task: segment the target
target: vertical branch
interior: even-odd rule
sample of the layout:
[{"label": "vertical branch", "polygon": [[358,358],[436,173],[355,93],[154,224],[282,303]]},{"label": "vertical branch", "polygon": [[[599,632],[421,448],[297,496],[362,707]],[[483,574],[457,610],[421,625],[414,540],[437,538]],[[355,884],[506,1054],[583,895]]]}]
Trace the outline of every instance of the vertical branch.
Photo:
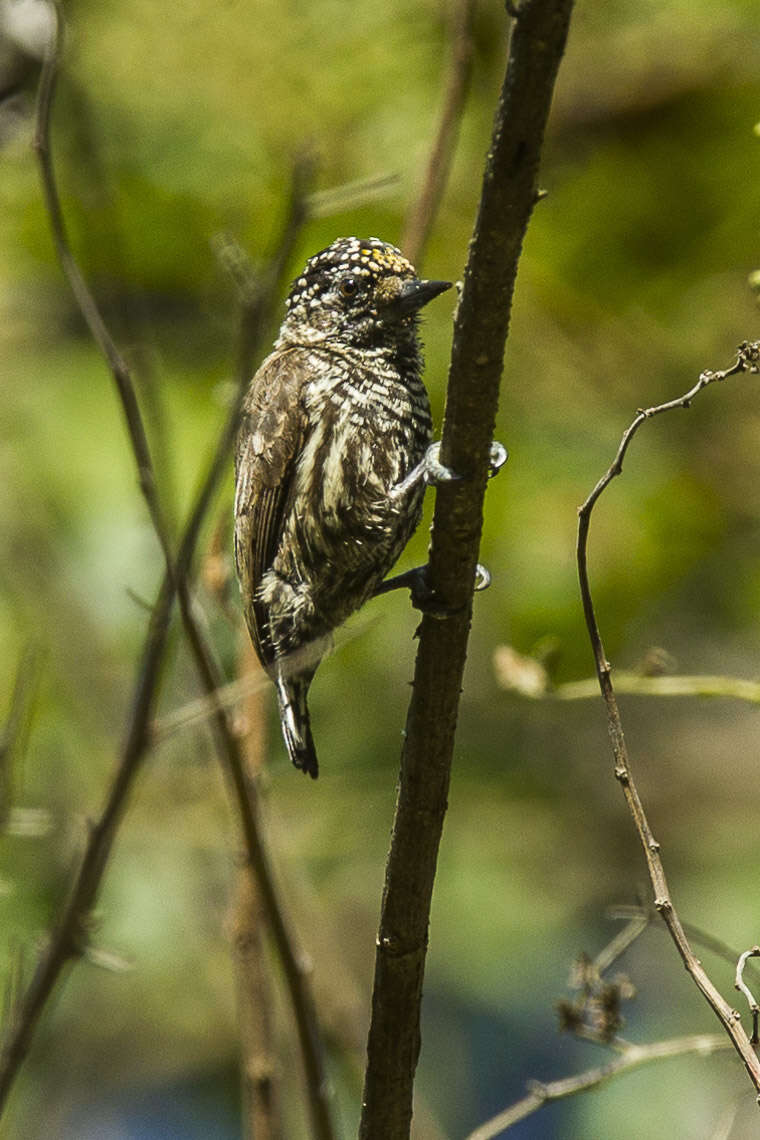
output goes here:
[{"label": "vertical branch", "polygon": [[419,268],[448,179],[455,152],[458,133],[469,86],[473,51],[473,26],[476,0],[457,0],[452,20],[452,51],[438,127],[428,160],[421,192],[410,209],[405,220],[400,245],[411,262]]},{"label": "vertical branch", "polygon": [[244,1140],[283,1140],[278,1095],[278,1069],[273,1042],[271,983],[268,969],[264,934],[265,928],[264,915],[255,879],[249,867],[244,867],[239,872],[233,903],[234,912],[231,926],[238,995],[238,1017],[241,1058],[241,1078]]},{"label": "vertical branch", "polygon": [[644,852],[654,895],[654,905],[662,916],[686,969],[720,1021],[743,1062],[753,1084],[760,1092],[760,1062],[739,1020],[739,1013],[727,1003],[712,982],[692,949],[671,897],[660,852],[660,846],[653,834],[633,776],[615,691],[597,620],[589,581],[587,551],[590,522],[593,509],[600,496],[615,477],[621,474],[624,457],[636,433],[643,423],[657,415],[680,408],[687,409],[697,394],[710,384],[744,371],[757,372],[760,359],[760,343],[745,344],[740,347],[734,365],[720,372],[704,371],[694,386],[683,396],[659,406],[640,411],[623,436],[613,463],[580,508],[577,543],[577,564],[585,619],[594,656],[599,685],[605,704],[609,732],[615,765],[614,773],[620,783]]},{"label": "vertical branch", "polygon": [[536,199],[540,152],[556,74],[563,54],[572,6],[571,0],[525,0],[518,12],[484,177],[480,204],[455,325],[442,446],[442,461],[467,478],[437,491],[430,560],[430,581],[445,616],[423,615],[402,759],[399,790],[385,880],[377,949],[360,1140],[405,1140],[410,1131],[414,1075],[420,1046],[420,1010],[431,898],[447,797],[457,715],[468,638],[485,487],[513,289],[522,242]]},{"label": "vertical branch", "polygon": [[[232,908],[231,925],[238,995],[238,1020],[240,1028],[241,1080],[243,1112],[243,1137],[247,1140],[283,1140],[279,1091],[279,1069],[274,1039],[273,976],[270,957],[266,952],[266,916],[255,877],[249,867],[241,867],[239,873]],[[266,741],[266,691],[260,686],[248,692],[243,705],[243,726],[238,734],[244,741],[244,771],[248,782],[256,780],[262,770]],[[247,638],[240,656],[239,673],[243,680],[252,674],[260,679],[264,673]]]}]

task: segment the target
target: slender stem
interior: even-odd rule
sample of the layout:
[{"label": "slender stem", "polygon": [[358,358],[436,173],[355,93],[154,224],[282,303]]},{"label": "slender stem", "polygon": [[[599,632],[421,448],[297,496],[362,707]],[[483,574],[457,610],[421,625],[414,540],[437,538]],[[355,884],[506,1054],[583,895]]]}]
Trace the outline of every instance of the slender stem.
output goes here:
[{"label": "slender stem", "polygon": [[760,1014],[760,1007],[757,1002],[744,979],[744,972],[748,958],[753,957],[760,957],[760,946],[756,945],[749,950],[742,953],[739,957],[736,969],[735,982],[735,988],[742,993],[748,1002],[753,1021],[753,1027],[750,1041],[752,1045],[758,1045],[758,1018]]},{"label": "slender stem", "polygon": [[730,1046],[724,1035],[708,1035],[704,1034],[673,1038],[641,1046],[629,1045],[622,1054],[604,1064],[587,1070],[575,1076],[546,1083],[531,1082],[527,1095],[468,1134],[465,1140],[493,1140],[549,1102],[575,1095],[597,1087],[614,1077],[646,1064],[692,1053],[705,1057]]},{"label": "slender stem", "polygon": [[[719,675],[675,675],[647,676],[639,673],[615,671],[615,685],[619,693],[660,697],[719,697],[760,704],[760,682],[743,678]],[[598,696],[598,679],[589,678],[580,681],[563,683],[552,690],[547,690],[547,696],[563,700],[585,699]]]},{"label": "slender stem", "polygon": [[405,1140],[409,1136],[414,1076],[420,1045],[420,1009],[431,898],[447,799],[457,714],[469,629],[485,488],[513,290],[521,246],[535,201],[540,151],[553,88],[568,29],[572,0],[525,0],[512,36],[509,60],[484,177],[480,205],[455,326],[441,458],[467,479],[437,490],[429,580],[449,617],[423,616],[402,760],[399,790],[385,880],[377,950],[360,1134],[361,1140]]},{"label": "slender stem", "polygon": [[596,617],[589,580],[587,552],[590,521],[594,505],[611,481],[622,472],[623,460],[636,432],[647,419],[678,408],[688,408],[695,396],[710,384],[741,372],[756,371],[760,357],[760,344],[744,344],[739,349],[734,364],[722,372],[704,372],[694,386],[682,397],[639,412],[624,434],[613,462],[579,510],[577,553],[579,580],[585,618],[594,656],[599,684],[606,708],[609,732],[615,765],[615,775],[620,783],[644,851],[654,894],[654,905],[662,916],[687,970],[720,1021],[743,1062],[754,1087],[760,1092],[760,1062],[739,1020],[739,1014],[723,998],[694,954],[671,898],[660,853],[634,780],[611,674],[611,668],[605,653]]}]

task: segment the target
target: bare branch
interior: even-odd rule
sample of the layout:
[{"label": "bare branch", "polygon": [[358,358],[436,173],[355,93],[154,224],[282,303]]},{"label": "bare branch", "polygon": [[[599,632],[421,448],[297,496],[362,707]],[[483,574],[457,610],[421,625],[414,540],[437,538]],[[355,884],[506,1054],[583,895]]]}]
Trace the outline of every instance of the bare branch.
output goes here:
[{"label": "bare branch", "polygon": [[614,461],[579,510],[577,550],[578,571],[585,618],[594,655],[599,684],[605,703],[615,766],[615,775],[621,785],[644,851],[654,894],[654,904],[664,920],[688,972],[720,1021],[743,1062],[754,1087],[760,1092],[760,1062],[739,1020],[739,1013],[729,1005],[715,987],[692,950],[671,898],[659,850],[634,781],[611,675],[611,666],[607,660],[596,618],[589,581],[587,559],[588,532],[593,507],[612,479],[621,473],[625,454],[641,424],[657,415],[679,408],[688,408],[697,394],[709,385],[742,372],[757,372],[760,358],[760,343],[746,343],[739,347],[735,364],[720,372],[704,372],[694,386],[682,397],[639,412],[623,436]]},{"label": "bare branch", "polygon": [[730,1042],[722,1035],[701,1034],[674,1038],[645,1045],[629,1045],[622,1054],[602,1065],[585,1071],[577,1076],[549,1082],[531,1082],[527,1095],[470,1133],[465,1140],[493,1140],[549,1102],[575,1095],[597,1087],[614,1077],[649,1063],[687,1054],[709,1056],[730,1046]]},{"label": "bare branch", "polygon": [[448,179],[455,152],[458,133],[469,87],[473,50],[473,26],[476,0],[457,0],[452,19],[452,51],[439,123],[429,157],[421,192],[409,210],[403,229],[400,245],[411,262],[419,267],[421,263]]},{"label": "bare branch", "polygon": [[512,37],[507,70],[485,172],[480,205],[455,326],[441,459],[466,478],[437,491],[430,561],[430,581],[439,602],[438,616],[423,615],[401,770],[400,785],[387,868],[379,930],[360,1140],[407,1140],[411,1121],[413,1080],[420,1046],[419,1018],[431,896],[447,798],[456,720],[469,630],[486,481],[513,290],[523,238],[535,201],[540,151],[554,83],[566,39],[572,0],[526,0]]}]

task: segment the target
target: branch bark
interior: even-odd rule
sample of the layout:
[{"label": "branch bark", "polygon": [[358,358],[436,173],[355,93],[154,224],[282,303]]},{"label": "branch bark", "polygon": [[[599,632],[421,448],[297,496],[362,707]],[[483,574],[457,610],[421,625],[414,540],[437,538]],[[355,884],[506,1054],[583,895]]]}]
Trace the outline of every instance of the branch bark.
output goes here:
[{"label": "branch bark", "polygon": [[430,560],[430,581],[446,617],[423,615],[411,703],[408,713],[397,804],[386,874],[378,939],[360,1135],[361,1140],[405,1140],[410,1131],[414,1075],[420,1047],[420,1010],[430,908],[439,844],[445,815],[458,706],[466,654],[486,482],[515,277],[523,239],[536,199],[540,151],[556,76],[566,40],[573,0],[525,0],[517,15],[485,173],[479,209],[455,325],[442,444],[442,461],[467,478],[437,490]]}]

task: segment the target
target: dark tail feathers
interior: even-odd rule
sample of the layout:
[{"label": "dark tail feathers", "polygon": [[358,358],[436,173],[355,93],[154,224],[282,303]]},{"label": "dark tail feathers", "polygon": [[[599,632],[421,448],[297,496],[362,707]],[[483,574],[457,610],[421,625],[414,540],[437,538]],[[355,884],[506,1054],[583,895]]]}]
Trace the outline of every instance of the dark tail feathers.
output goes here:
[{"label": "dark tail feathers", "polygon": [[311,677],[300,677],[286,678],[280,672],[276,678],[276,686],[282,731],[285,744],[293,765],[316,779],[318,775],[318,761],[311,733],[307,697]]}]

